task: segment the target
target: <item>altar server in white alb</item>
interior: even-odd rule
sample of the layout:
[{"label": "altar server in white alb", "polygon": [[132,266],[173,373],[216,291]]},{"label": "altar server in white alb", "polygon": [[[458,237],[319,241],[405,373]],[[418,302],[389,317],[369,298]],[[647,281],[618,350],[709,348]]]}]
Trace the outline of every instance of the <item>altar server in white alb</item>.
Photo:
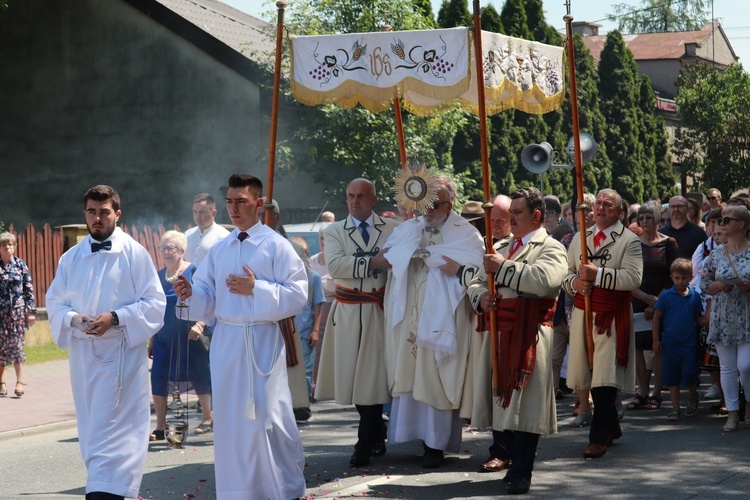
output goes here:
[{"label": "altar server in white alb", "polygon": [[80,450],[88,472],[86,500],[106,500],[138,497],[146,460],[150,418],[150,388],[146,342],[162,327],[166,300],[151,258],[143,247],[116,226],[121,213],[119,194],[110,186],[96,185],[84,194],[85,215],[89,236],[66,252],[60,259],[55,277],[46,295],[46,303],[53,337],[61,348],[68,348],[71,382],[76,410]]},{"label": "altar server in white alb", "polygon": [[305,495],[304,460],[302,445],[293,413],[287,374],[285,347],[277,322],[300,313],[306,302],[308,285],[304,265],[289,242],[259,221],[258,210],[263,204],[261,180],[251,175],[235,174],[229,178],[226,200],[229,216],[236,228],[225,238],[212,247],[193,277],[193,285],[181,276],[174,284],[175,291],[190,307],[190,318],[216,323],[210,353],[215,425],[214,435],[216,491],[220,500],[275,499],[298,498]]}]

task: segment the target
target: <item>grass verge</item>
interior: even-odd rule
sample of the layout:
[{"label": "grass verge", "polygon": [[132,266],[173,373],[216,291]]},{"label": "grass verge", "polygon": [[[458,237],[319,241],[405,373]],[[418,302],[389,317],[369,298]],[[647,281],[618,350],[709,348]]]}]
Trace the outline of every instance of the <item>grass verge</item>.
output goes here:
[{"label": "grass verge", "polygon": [[49,344],[51,345],[46,345],[30,347],[25,347],[26,360],[26,364],[35,364],[50,361],[69,358],[67,349],[61,349],[55,344]]}]

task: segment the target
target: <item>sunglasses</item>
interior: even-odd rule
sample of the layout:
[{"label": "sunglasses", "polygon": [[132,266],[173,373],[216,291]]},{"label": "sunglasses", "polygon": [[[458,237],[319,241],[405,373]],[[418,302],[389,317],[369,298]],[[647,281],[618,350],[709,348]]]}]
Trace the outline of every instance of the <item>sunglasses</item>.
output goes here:
[{"label": "sunglasses", "polygon": [[710,201],[713,201],[719,198],[715,197],[717,196],[710,196],[706,198]]},{"label": "sunglasses", "polygon": [[727,225],[731,222],[729,221],[742,221],[739,219],[728,217],[724,217],[719,219],[718,218],[718,223],[720,226]]},{"label": "sunglasses", "polygon": [[437,209],[441,206],[445,204],[451,204],[452,206],[452,202],[450,201],[441,201],[439,202],[435,202],[432,207],[433,209]]},{"label": "sunglasses", "polygon": [[638,216],[638,220],[641,221],[655,220],[653,219],[655,218],[651,215],[640,215],[642,216]]}]

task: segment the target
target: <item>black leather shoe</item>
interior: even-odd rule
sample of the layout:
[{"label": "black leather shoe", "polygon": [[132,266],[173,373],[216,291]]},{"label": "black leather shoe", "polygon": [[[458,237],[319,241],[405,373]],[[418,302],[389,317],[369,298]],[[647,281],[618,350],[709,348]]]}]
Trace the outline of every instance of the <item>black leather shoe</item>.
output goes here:
[{"label": "black leather shoe", "polygon": [[371,457],[381,457],[385,455],[387,450],[386,446],[384,441],[376,444],[373,449],[371,453]]},{"label": "black leather shoe", "polygon": [[424,468],[431,469],[440,467],[443,463],[444,459],[444,455],[442,450],[435,450],[431,449],[426,451],[422,458],[421,466]]},{"label": "black leather shoe", "polygon": [[514,481],[509,484],[507,490],[509,494],[524,494],[528,492],[530,488],[530,479],[519,479],[521,480]]},{"label": "black leather shoe", "polygon": [[349,465],[354,468],[366,466],[370,464],[370,453],[360,452],[355,450],[351,457],[349,461]]}]

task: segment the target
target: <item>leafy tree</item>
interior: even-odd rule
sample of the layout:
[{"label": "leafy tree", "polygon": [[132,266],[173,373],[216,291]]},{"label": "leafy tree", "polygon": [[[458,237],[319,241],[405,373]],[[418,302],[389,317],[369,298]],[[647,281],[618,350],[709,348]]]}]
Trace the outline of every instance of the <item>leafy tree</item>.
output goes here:
[{"label": "leafy tree", "polygon": [[437,23],[440,28],[464,27],[472,25],[472,15],[468,8],[467,0],[443,0],[437,16]]},{"label": "leafy tree", "polygon": [[[612,163],[608,155],[607,123],[600,106],[601,102],[598,89],[599,81],[595,60],[585,45],[581,36],[576,34],[574,38],[574,46],[577,90],[578,94],[579,127],[581,132],[589,133],[597,143],[597,156],[593,161],[583,166],[584,191],[596,193],[599,189],[612,186]],[[571,102],[569,85],[566,84],[566,98],[562,108],[565,119],[562,128],[564,135],[561,142],[554,143],[556,149],[562,153],[566,147],[568,139],[573,136]],[[560,196],[565,195],[566,199],[572,196],[572,185],[574,181],[572,172],[560,170],[557,175],[561,176],[565,173],[564,182],[560,189]]]},{"label": "leafy tree", "polygon": [[668,140],[666,128],[663,118],[655,115],[656,100],[650,78],[645,75],[641,75],[639,97],[639,113],[641,117],[640,142],[643,146],[644,171],[645,175],[644,179],[645,195],[659,195],[663,200],[677,193],[676,180],[667,144]]},{"label": "leafy tree", "polygon": [[525,10],[527,17],[528,25],[532,31],[533,40],[546,44],[558,46],[562,46],[564,42],[562,35],[552,26],[547,23],[545,19],[542,0],[526,0],[525,5]]},{"label": "leafy tree", "polygon": [[630,202],[638,202],[644,199],[645,185],[644,187],[645,170],[643,160],[643,146],[639,140],[640,117],[638,112],[640,81],[635,60],[632,53],[626,46],[619,31],[615,30],[608,33],[599,65],[599,90],[601,98],[601,108],[607,123],[608,152],[613,164],[613,172],[612,187]]},{"label": "leafy tree", "polygon": [[430,27],[436,27],[437,25],[434,18],[431,2],[428,0],[412,0],[415,7],[420,14],[430,21]]},{"label": "leafy tree", "polygon": [[482,30],[497,33],[504,33],[501,16],[497,11],[492,4],[490,4],[483,8],[480,15],[481,25]]},{"label": "leafy tree", "polygon": [[532,32],[530,28],[523,0],[506,0],[501,12],[501,16],[503,23],[504,31],[505,35],[521,38],[528,40],[534,40]]},{"label": "leafy tree", "polygon": [[729,193],[738,188],[747,186],[750,175],[750,116],[747,112],[750,107],[750,77],[739,64],[730,65],[723,72],[706,64],[700,63],[684,67],[678,81],[678,114],[684,127],[678,135],[675,149],[681,162],[683,174],[693,175],[704,188],[713,187]]},{"label": "leafy tree", "polygon": [[636,6],[626,3],[617,4],[612,7],[617,15],[607,15],[609,21],[618,23],[618,30],[631,34],[644,33],[682,31],[698,31],[710,20],[706,11],[710,0],[642,0],[640,6]]}]

